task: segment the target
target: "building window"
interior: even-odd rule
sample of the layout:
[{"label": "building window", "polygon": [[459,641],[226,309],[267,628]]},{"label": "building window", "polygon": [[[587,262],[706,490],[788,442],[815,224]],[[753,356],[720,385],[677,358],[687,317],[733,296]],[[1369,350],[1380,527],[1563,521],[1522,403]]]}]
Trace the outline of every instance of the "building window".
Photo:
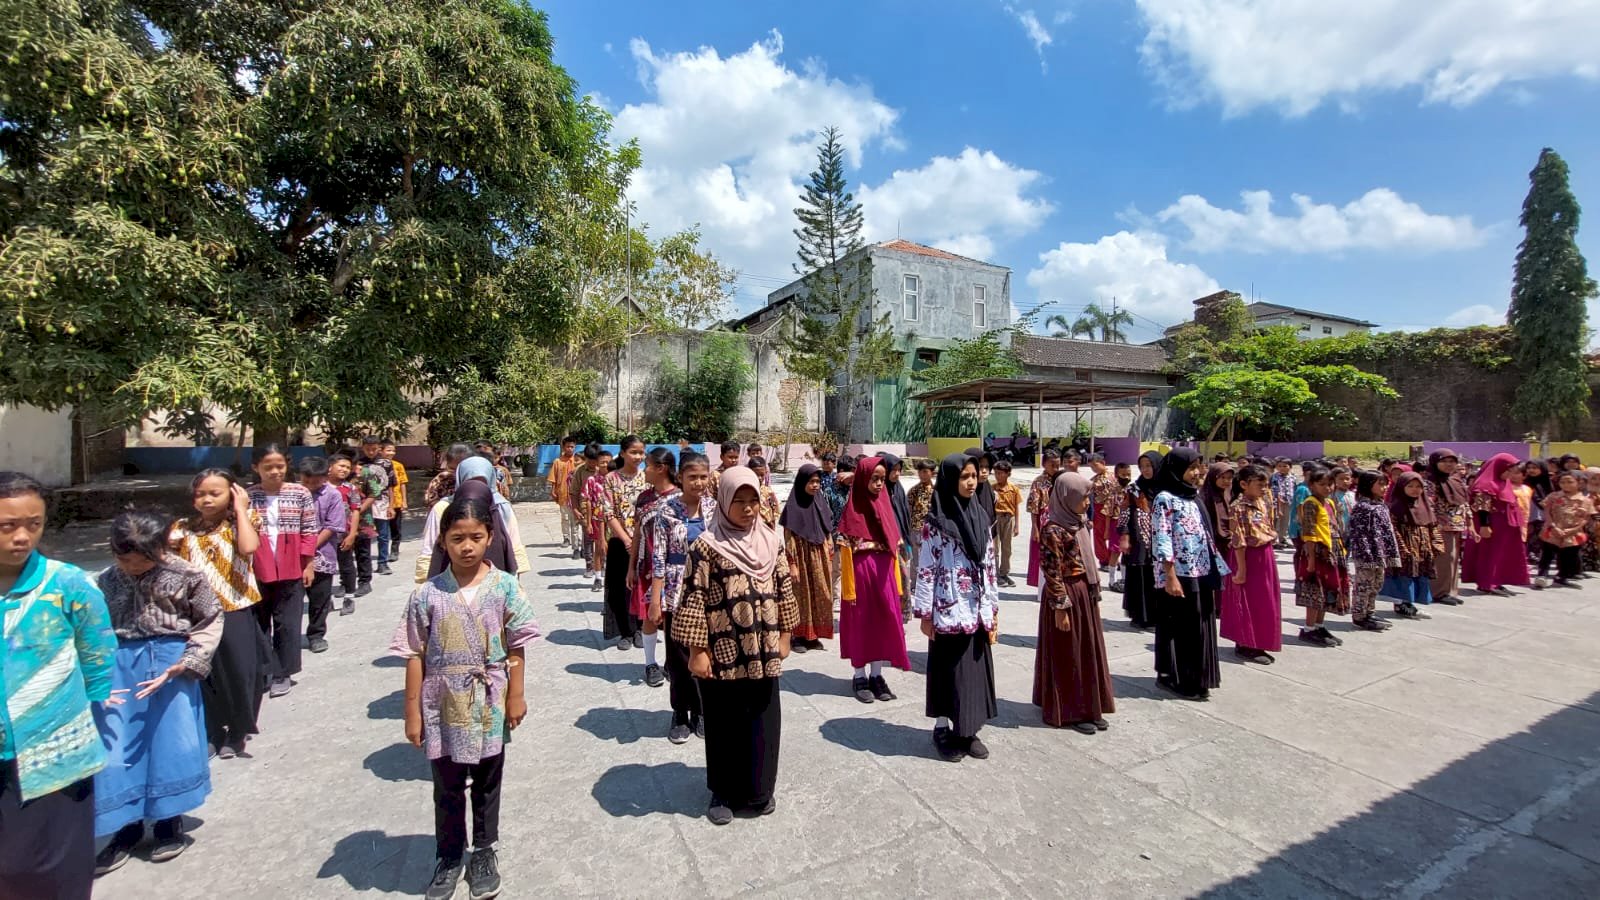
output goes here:
[{"label": "building window", "polygon": [[920,284],[919,276],[906,273],[903,277],[903,314],[905,319],[911,321],[917,320],[919,316]]},{"label": "building window", "polygon": [[973,327],[978,328],[987,328],[986,313],[986,287],[981,285],[973,285]]},{"label": "building window", "polygon": [[1322,333],[1326,335],[1333,335],[1333,328],[1330,326],[1322,326]]},{"label": "building window", "polygon": [[1301,324],[1300,327],[1300,331],[1307,332],[1311,332],[1311,326],[1308,324]]},{"label": "building window", "polygon": [[925,348],[921,348],[916,351],[913,370],[916,371],[937,365],[940,357],[940,351],[936,349]]}]

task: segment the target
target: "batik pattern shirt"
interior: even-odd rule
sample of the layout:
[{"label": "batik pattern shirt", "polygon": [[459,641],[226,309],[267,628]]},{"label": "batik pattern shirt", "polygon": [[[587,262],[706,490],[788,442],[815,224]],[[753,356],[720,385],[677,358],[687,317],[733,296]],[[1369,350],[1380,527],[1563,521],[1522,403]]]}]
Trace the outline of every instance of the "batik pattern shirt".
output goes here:
[{"label": "batik pattern shirt", "polygon": [[719,553],[704,535],[690,546],[687,561],[687,579],[682,600],[672,620],[672,638],[691,648],[709,650],[713,679],[726,680],[776,678],[782,674],[781,635],[792,632],[800,620],[787,557],[781,552],[772,574],[763,580],[752,577]]},{"label": "batik pattern shirt", "polygon": [[1033,483],[1030,488],[1026,503],[1027,512],[1036,516],[1041,528],[1047,518],[1049,492],[1053,481],[1049,476],[1041,475]]},{"label": "batik pattern shirt", "polygon": [[760,500],[759,513],[762,519],[767,525],[777,527],[781,514],[781,507],[774,491],[766,483],[759,484]]},{"label": "batik pattern shirt", "polygon": [[147,572],[137,577],[130,576],[114,565],[98,574],[96,581],[106,602],[114,633],[121,642],[158,637],[182,637],[188,641],[181,660],[187,670],[201,678],[210,675],[212,658],[223,633],[222,607],[199,569],[175,556],[166,556]]},{"label": "batik pattern shirt", "polygon": [[850,485],[842,482],[838,478],[836,473],[821,475],[821,492],[827,499],[831,513],[832,521],[837,523],[850,495]]},{"label": "batik pattern shirt", "polygon": [[1129,537],[1129,552],[1123,556],[1129,565],[1149,565],[1153,560],[1154,523],[1151,502],[1137,485],[1133,484],[1126,489],[1121,515],[1118,520],[1118,533]]},{"label": "batik pattern shirt", "polygon": [[269,494],[259,485],[250,487],[248,491],[251,507],[262,523],[258,530],[262,545],[252,559],[258,581],[268,583],[301,578],[315,551],[316,538],[319,531],[316,507],[310,492],[299,484],[285,483],[276,494]]},{"label": "batik pattern shirt", "polygon": [[1205,523],[1202,511],[1195,500],[1180,498],[1168,492],[1160,492],[1152,507],[1154,560],[1159,564],[1173,563],[1175,574],[1180,577],[1204,577],[1215,571],[1221,575],[1229,574],[1229,570],[1218,553]]},{"label": "batik pattern shirt", "polygon": [[0,759],[15,760],[21,801],[32,800],[88,778],[105,766],[106,753],[89,704],[109,699],[117,644],[101,592],[83,569],[33,553],[27,560],[14,586],[0,598],[0,713]]},{"label": "batik pattern shirt", "polygon": [[1387,568],[1399,566],[1400,550],[1390,512],[1384,504],[1374,501],[1359,501],[1351,515],[1348,537],[1348,548],[1352,559],[1358,566]]},{"label": "batik pattern shirt", "polygon": [[[213,528],[205,529],[190,520],[175,523],[169,535],[169,547],[174,554],[198,568],[225,611],[230,612],[248,608],[260,602],[261,598],[250,558],[238,550],[236,530],[232,520],[224,520]],[[259,515],[252,509],[250,513],[252,526],[259,528]]]},{"label": "batik pattern shirt", "polygon": [[421,659],[424,667],[421,701],[425,752],[429,759],[448,758],[459,764],[473,764],[500,754],[509,734],[505,721],[509,651],[532,644],[541,634],[530,604],[513,574],[492,570],[483,577],[472,600],[463,595],[450,568],[415,589],[391,641],[390,654],[405,659]]},{"label": "batik pattern shirt", "polygon": [[1433,479],[1424,477],[1423,481],[1424,495],[1434,513],[1438,530],[1445,532],[1463,532],[1469,530],[1471,519],[1471,504],[1450,503],[1446,501],[1444,494]]},{"label": "batik pattern shirt", "polygon": [[1254,501],[1241,494],[1229,506],[1233,538],[1246,547],[1253,548],[1272,545],[1277,539],[1273,509],[1273,500],[1265,495]]},{"label": "batik pattern shirt", "polygon": [[1103,473],[1094,477],[1091,481],[1091,498],[1093,511],[1097,520],[1104,519],[1115,521],[1120,513],[1120,504],[1123,492],[1119,484],[1108,474]]},{"label": "batik pattern shirt", "polygon": [[942,530],[924,525],[918,556],[916,577],[911,596],[912,614],[920,619],[930,619],[937,634],[972,634],[980,628],[987,632],[994,632],[999,603],[995,572],[995,554],[993,542],[985,543],[984,560],[975,563],[968,557],[960,542]]},{"label": "batik pattern shirt", "polygon": [[581,495],[582,508],[587,514],[588,524],[594,539],[603,542],[606,537],[606,491],[605,480],[607,475],[597,471],[585,480]]},{"label": "batik pattern shirt", "polygon": [[911,533],[920,539],[923,524],[931,509],[931,504],[933,496],[933,485],[919,482],[907,491],[907,499],[910,512],[910,521]]},{"label": "batik pattern shirt", "polygon": [[690,512],[680,491],[656,504],[641,523],[641,528],[649,537],[649,576],[663,581],[661,600],[663,612],[674,613],[680,604],[685,578],[689,547],[710,524],[717,510],[717,502],[709,496],[702,496],[696,510]]},{"label": "batik pattern shirt", "polygon": [[1570,495],[1558,491],[1547,496],[1544,503],[1547,526],[1543,539],[1548,543],[1561,548],[1578,546],[1579,537],[1587,528],[1596,511],[1591,499],[1581,493]]},{"label": "batik pattern shirt", "polygon": [[375,500],[370,510],[370,519],[392,519],[392,491],[396,483],[396,476],[392,460],[381,458],[364,458],[359,461],[359,472],[370,497]]},{"label": "batik pattern shirt", "polygon": [[1281,515],[1285,511],[1292,507],[1297,484],[1292,474],[1285,475],[1274,472],[1269,479],[1269,490],[1275,505],[1275,514]]},{"label": "batik pattern shirt", "polygon": [[624,475],[621,470],[609,473],[605,476],[602,502],[603,514],[606,519],[616,518],[621,520],[625,532],[631,535],[635,532],[638,498],[649,487],[642,468],[631,478]]},{"label": "batik pattern shirt", "polygon": [[1060,524],[1052,523],[1043,528],[1040,544],[1040,569],[1042,582],[1041,601],[1058,610],[1072,609],[1075,595],[1082,602],[1097,603],[1099,596],[1098,578],[1090,579],[1088,566],[1095,564],[1084,560],[1076,537]]}]

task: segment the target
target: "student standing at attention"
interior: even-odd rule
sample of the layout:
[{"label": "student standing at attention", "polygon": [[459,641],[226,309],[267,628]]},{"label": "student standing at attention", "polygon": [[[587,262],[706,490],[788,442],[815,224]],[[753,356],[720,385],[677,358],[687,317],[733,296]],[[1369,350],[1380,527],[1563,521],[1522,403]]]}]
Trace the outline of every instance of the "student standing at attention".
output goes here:
[{"label": "student standing at attention", "polygon": [[1043,585],[1036,649],[1033,704],[1040,707],[1045,723],[1056,727],[1069,726],[1083,734],[1093,734],[1110,728],[1105,715],[1115,711],[1112,683],[1098,608],[1100,583],[1089,519],[1090,482],[1077,473],[1061,473],[1052,488],[1050,520],[1041,539]]},{"label": "student standing at attention", "polygon": [[1020,535],[1020,514],[1022,498],[1019,488],[1011,481],[1012,465],[1009,461],[1001,460],[994,467],[995,484],[993,488],[995,497],[994,539],[997,552],[997,585],[1004,587],[1015,587],[1014,583],[1010,577],[1013,539]]},{"label": "student standing at attention", "polygon": [[301,671],[302,630],[305,607],[304,571],[313,561],[319,531],[316,504],[307,488],[285,481],[288,470],[288,453],[278,444],[269,444],[255,450],[253,467],[261,482],[248,490],[251,507],[260,521],[260,547],[252,560],[262,601],[253,606],[258,625],[272,647],[272,679],[269,696],[276,698],[291,692],[292,676]]},{"label": "student standing at attention", "polygon": [[578,520],[571,503],[570,484],[572,472],[578,467],[579,461],[574,452],[576,440],[569,436],[561,439],[559,455],[551,464],[547,477],[551,500],[557,505],[562,525],[562,546],[572,549],[574,559],[580,558],[582,550],[582,538]]},{"label": "student standing at attention", "polygon": [[900,597],[900,582],[895,573],[902,539],[885,485],[886,467],[880,457],[870,457],[860,464],[852,484],[849,499],[839,519],[838,532],[844,545],[841,555],[841,566],[853,582],[845,586],[840,618],[840,653],[855,668],[851,689],[858,701],[865,703],[896,700],[881,672],[884,663],[906,671],[911,668],[906,648]]}]

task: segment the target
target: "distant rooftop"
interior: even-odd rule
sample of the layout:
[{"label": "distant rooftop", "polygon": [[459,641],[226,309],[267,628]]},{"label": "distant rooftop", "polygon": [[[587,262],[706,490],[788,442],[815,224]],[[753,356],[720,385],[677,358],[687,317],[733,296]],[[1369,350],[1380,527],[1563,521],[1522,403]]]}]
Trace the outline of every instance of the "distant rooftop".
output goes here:
[{"label": "distant rooftop", "polygon": [[1246,308],[1254,320],[1276,315],[1295,314],[1329,321],[1340,322],[1360,327],[1373,328],[1378,327],[1376,323],[1354,318],[1271,303],[1258,301],[1248,304]]},{"label": "distant rooftop", "polygon": [[1039,335],[1024,335],[1017,348],[1022,361],[1026,365],[1046,368],[1077,369],[1147,373],[1163,372],[1168,360],[1167,352],[1158,345],[1142,345],[1047,337]]}]

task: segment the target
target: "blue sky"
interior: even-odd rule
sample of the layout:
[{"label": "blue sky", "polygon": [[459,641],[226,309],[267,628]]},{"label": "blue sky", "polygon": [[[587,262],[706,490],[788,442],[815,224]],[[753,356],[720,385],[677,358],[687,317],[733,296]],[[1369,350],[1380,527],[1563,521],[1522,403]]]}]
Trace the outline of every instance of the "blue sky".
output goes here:
[{"label": "blue sky", "polygon": [[[1600,216],[1600,73],[1591,38],[1600,32],[1600,0],[1349,0],[1024,0],[681,3],[560,0],[547,6],[560,61],[616,118],[617,136],[638,138],[645,160],[629,196],[655,233],[699,223],[708,248],[742,271],[736,303],[747,310],[791,276],[793,207],[814,158],[815,131],[832,123],[845,128],[852,179],[874,239],[906,237],[1011,267],[1013,306],[1074,314],[1090,301],[1116,301],[1139,316],[1136,340],[1187,316],[1190,300],[1219,286],[1280,303],[1363,317],[1395,329],[1503,320],[1529,169],[1543,146],[1555,147],[1573,168],[1572,189]],[[1600,222],[1590,222],[1581,243],[1600,263]]]}]

